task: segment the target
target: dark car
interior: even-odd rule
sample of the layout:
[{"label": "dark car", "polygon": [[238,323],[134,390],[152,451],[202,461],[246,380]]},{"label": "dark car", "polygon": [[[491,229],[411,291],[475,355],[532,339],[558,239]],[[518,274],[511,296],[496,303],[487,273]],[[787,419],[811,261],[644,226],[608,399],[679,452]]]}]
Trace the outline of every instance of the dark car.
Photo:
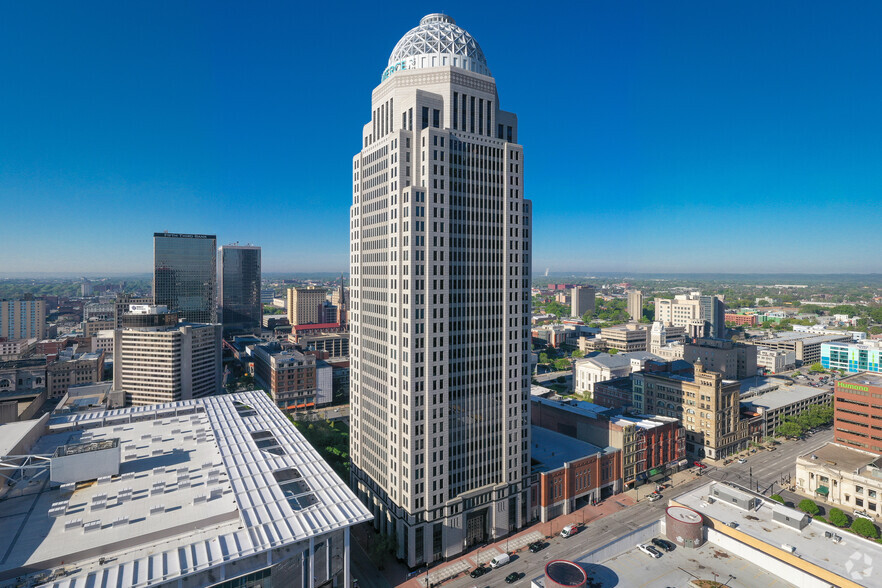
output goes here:
[{"label": "dark car", "polygon": [[482,564],[475,569],[470,573],[470,578],[478,578],[482,576],[490,571],[487,567]]},{"label": "dark car", "polygon": [[505,577],[505,582],[509,584],[511,584],[519,580],[521,575],[517,572],[513,572],[511,573]]},{"label": "dark car", "polygon": [[538,541],[531,544],[530,543],[529,550],[532,554],[533,553],[539,552],[547,546],[544,542],[540,541]]},{"label": "dark car", "polygon": [[675,547],[671,542],[659,538],[652,539],[653,546],[654,545],[667,552],[673,551]]}]

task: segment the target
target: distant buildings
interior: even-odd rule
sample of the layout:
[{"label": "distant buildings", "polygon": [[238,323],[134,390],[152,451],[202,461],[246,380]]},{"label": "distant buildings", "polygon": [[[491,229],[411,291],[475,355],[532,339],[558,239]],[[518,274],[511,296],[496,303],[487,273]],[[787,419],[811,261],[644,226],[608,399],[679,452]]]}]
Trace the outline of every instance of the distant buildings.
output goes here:
[{"label": "distant buildings", "polygon": [[824,368],[829,369],[843,370],[852,373],[865,372],[882,373],[882,341],[874,340],[869,340],[864,343],[858,344],[839,342],[821,344],[821,363]]},{"label": "distant buildings", "polygon": [[312,324],[319,324],[324,322],[324,318],[323,304],[326,298],[326,291],[323,289],[319,289],[311,287],[307,288],[295,288],[287,289],[287,314],[289,322],[293,326]]},{"label": "distant buildings", "polygon": [[221,246],[218,251],[218,297],[219,313],[224,335],[249,333],[256,334],[260,333],[263,310],[261,299],[261,248],[253,245],[236,245]]},{"label": "distant buildings", "polygon": [[636,352],[613,354],[601,354],[575,361],[575,392],[581,393],[587,392],[593,394],[596,383],[626,376],[633,372],[642,370],[644,365],[648,361],[661,361],[661,358],[643,350],[642,352]]},{"label": "distant buildings", "polygon": [[48,364],[46,368],[47,385],[50,398],[60,398],[67,394],[69,387],[84,384],[98,383],[103,379],[105,355],[102,351],[78,354],[68,352],[65,354],[61,354],[57,360]]},{"label": "distant buildings", "polygon": [[606,348],[615,349],[621,352],[649,351],[652,343],[653,328],[656,328],[656,343],[658,347],[674,342],[682,342],[685,338],[685,327],[665,326],[663,330],[646,324],[630,323],[625,325],[602,328],[599,337],[604,343]]},{"label": "distant buildings", "polygon": [[724,378],[735,379],[743,379],[757,375],[757,348],[751,345],[747,345],[726,339],[706,338],[699,338],[685,344],[683,359],[688,362],[693,363],[700,360],[706,370],[720,373]]},{"label": "distant buildings", "polygon": [[688,337],[722,337],[725,333],[725,304],[718,297],[701,295],[698,291],[690,294],[677,295],[672,299],[655,298],[655,320],[660,321],[666,326],[685,327]]},{"label": "distant buildings", "polygon": [[796,365],[796,356],[795,351],[791,350],[766,348],[767,347],[756,346],[757,360],[757,368],[762,370],[767,373],[775,374],[794,369]]},{"label": "distant buildings", "polygon": [[639,322],[643,317],[643,295],[641,291],[637,290],[632,290],[628,292],[627,305],[627,310],[632,321]]},{"label": "distant buildings", "polygon": [[315,408],[318,403],[319,388],[318,388],[315,357],[292,349],[282,350],[278,344],[255,345],[251,355],[254,359],[255,383],[270,394],[275,405],[285,411]]},{"label": "distant buildings", "polygon": [[758,323],[758,316],[754,313],[731,313],[727,312],[725,315],[725,322],[730,322],[736,325],[756,326]]},{"label": "distant buildings", "polygon": [[167,306],[169,310],[177,313],[182,320],[193,323],[217,323],[217,264],[216,237],[212,235],[166,233],[154,233],[154,273],[153,284],[154,304]]},{"label": "distant buildings", "polygon": [[42,339],[46,337],[46,304],[44,300],[34,299],[32,295],[19,300],[0,300],[0,336],[10,340],[35,338]]},{"label": "distant buildings", "polygon": [[0,362],[0,392],[21,392],[46,389],[46,357],[36,357],[23,359]]},{"label": "distant buildings", "polygon": [[755,339],[747,341],[748,344],[772,349],[790,351],[794,351],[796,366],[809,365],[821,362],[821,348],[824,343],[847,342],[851,341],[851,337],[847,333],[839,334],[819,335],[814,333],[784,332],[765,339]]},{"label": "distant buildings", "polygon": [[204,397],[220,391],[222,367],[221,352],[221,326],[217,324],[178,323],[176,314],[156,306],[136,308],[136,312],[124,317],[123,328],[115,331],[113,347],[113,376],[114,390],[125,390],[128,405],[146,405]]},{"label": "distant buildings", "polygon": [[595,296],[596,292],[594,286],[574,286],[571,291],[571,314],[575,317],[581,317],[587,313],[593,313],[595,309]]}]

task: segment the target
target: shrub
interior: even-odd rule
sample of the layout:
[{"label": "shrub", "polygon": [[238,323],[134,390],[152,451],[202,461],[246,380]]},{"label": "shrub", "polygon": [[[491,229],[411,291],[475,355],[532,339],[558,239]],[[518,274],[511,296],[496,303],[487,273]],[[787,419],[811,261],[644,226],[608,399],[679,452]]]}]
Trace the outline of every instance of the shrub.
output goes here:
[{"label": "shrub", "polygon": [[785,501],[781,495],[777,494],[774,494],[770,496],[770,500],[771,499],[779,503],[784,505]]},{"label": "shrub", "polygon": [[807,499],[803,499],[798,505],[799,509],[808,514],[813,516],[817,514],[820,510],[818,506],[811,500]]},{"label": "shrub", "polygon": [[869,520],[861,518],[855,518],[851,526],[852,531],[861,536],[874,539],[879,537],[879,529]]},{"label": "shrub", "polygon": [[849,521],[847,517],[844,512],[837,508],[832,508],[829,514],[829,522],[833,525],[837,527],[844,527],[848,526]]}]

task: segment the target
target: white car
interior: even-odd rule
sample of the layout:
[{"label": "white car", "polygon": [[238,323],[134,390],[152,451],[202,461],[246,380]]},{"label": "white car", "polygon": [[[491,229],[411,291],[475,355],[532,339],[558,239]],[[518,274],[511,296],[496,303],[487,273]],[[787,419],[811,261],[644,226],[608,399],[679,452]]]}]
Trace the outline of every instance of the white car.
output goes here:
[{"label": "white car", "polygon": [[739,458],[738,461],[739,464],[743,464],[746,463],[747,460],[744,458]]},{"label": "white car", "polygon": [[645,544],[639,544],[638,547],[641,551],[654,558],[660,558],[662,554],[656,549],[653,546]]},{"label": "white car", "polygon": [[857,510],[853,512],[854,517],[863,518],[872,521],[874,520],[872,516],[870,516],[867,512],[863,511],[859,511]]}]

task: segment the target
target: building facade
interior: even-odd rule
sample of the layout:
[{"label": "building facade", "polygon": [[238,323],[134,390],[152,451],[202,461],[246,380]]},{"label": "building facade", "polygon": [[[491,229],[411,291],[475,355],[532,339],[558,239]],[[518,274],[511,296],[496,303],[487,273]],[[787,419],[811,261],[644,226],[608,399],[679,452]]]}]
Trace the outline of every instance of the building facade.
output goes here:
[{"label": "building facade", "polygon": [[639,322],[643,316],[643,295],[641,291],[637,290],[632,290],[627,293],[628,297],[627,306],[627,310],[632,321]]},{"label": "building facade", "polygon": [[315,357],[292,349],[283,350],[276,344],[256,345],[251,353],[254,359],[255,383],[270,394],[276,406],[285,411],[311,409],[317,406],[318,389]]},{"label": "building facade", "polygon": [[[126,326],[114,332],[113,353],[114,390],[125,391],[127,405],[146,405],[205,397],[221,391],[222,362],[221,353],[221,328],[219,324],[202,324],[182,323],[163,325],[157,320],[158,326]],[[154,312],[158,319],[163,312]]]},{"label": "building facade", "polygon": [[322,289],[310,288],[289,288],[287,291],[287,314],[290,324],[294,326],[312,324],[319,324],[324,322],[323,304],[326,298],[326,291]]},{"label": "building facade", "polygon": [[46,370],[47,385],[50,398],[61,398],[66,394],[70,386],[100,382],[103,376],[105,355],[102,351],[63,357],[47,365]]},{"label": "building facade", "polygon": [[[672,299],[655,298],[655,320],[660,321],[667,326],[675,326],[687,328],[690,336],[707,337],[722,337],[725,333],[725,306],[721,300],[715,296],[701,295],[698,291],[689,294],[677,295]],[[696,334],[696,330],[703,331]]]},{"label": "building facade", "polygon": [[571,291],[571,314],[575,317],[581,317],[587,313],[593,313],[595,309],[595,298],[596,292],[594,286],[574,286]]},{"label": "building facade", "polygon": [[0,300],[0,336],[9,339],[26,339],[30,338],[43,339],[46,335],[46,300],[38,300],[29,296],[19,300]]},{"label": "building facade", "polygon": [[688,362],[693,363],[700,359],[706,370],[717,372],[730,379],[743,379],[757,375],[757,346],[747,345],[726,339],[708,338],[699,338],[687,343],[684,347],[683,359]]},{"label": "building facade", "polygon": [[762,369],[767,373],[775,374],[794,369],[796,365],[796,356],[795,351],[790,350],[766,348],[757,346],[757,368]]},{"label": "building facade", "polygon": [[748,341],[748,344],[760,346],[770,349],[790,351],[794,352],[797,366],[808,365],[821,362],[822,354],[822,345],[826,343],[834,343],[849,342],[853,339],[847,333],[839,334],[819,335],[815,333],[799,332],[785,332],[765,339]]},{"label": "building facade", "polygon": [[217,323],[217,266],[216,237],[212,235],[165,233],[154,233],[154,271],[153,284],[154,304],[167,306],[171,311],[178,313],[182,320],[193,323]]},{"label": "building facade", "polygon": [[789,417],[795,417],[814,406],[830,406],[833,401],[833,395],[829,391],[807,386],[795,385],[780,386],[769,391],[743,396],[741,402],[742,412],[751,412],[761,416],[762,436],[767,437],[774,435],[780,425]]},{"label": "building facade", "polygon": [[874,522],[878,523],[882,518],[882,457],[875,453],[833,443],[829,443],[810,453],[796,458],[796,486],[798,491],[820,502],[824,502],[830,505],[863,511],[871,516]]},{"label": "building facade", "polygon": [[520,528],[528,520],[530,459],[529,424],[531,203],[524,198],[523,149],[517,142],[517,115],[501,110],[495,83],[478,43],[449,16],[432,13],[398,42],[372,98],[372,117],[361,133],[362,149],[352,160],[350,328],[351,338],[352,483],[358,494],[375,514],[378,529],[397,536],[398,554],[410,567],[436,561]]},{"label": "building facade", "polygon": [[834,440],[838,443],[882,455],[882,375],[865,372],[841,379],[835,383]]},{"label": "building facade", "polygon": [[250,333],[259,335],[263,312],[261,297],[261,248],[253,245],[225,245],[218,249],[218,311],[224,335]]},{"label": "building facade", "polygon": [[821,348],[821,363],[824,368],[841,370],[852,373],[865,372],[882,373],[882,341],[874,340],[869,340],[860,344],[856,344],[840,342],[836,343],[822,343]]}]

